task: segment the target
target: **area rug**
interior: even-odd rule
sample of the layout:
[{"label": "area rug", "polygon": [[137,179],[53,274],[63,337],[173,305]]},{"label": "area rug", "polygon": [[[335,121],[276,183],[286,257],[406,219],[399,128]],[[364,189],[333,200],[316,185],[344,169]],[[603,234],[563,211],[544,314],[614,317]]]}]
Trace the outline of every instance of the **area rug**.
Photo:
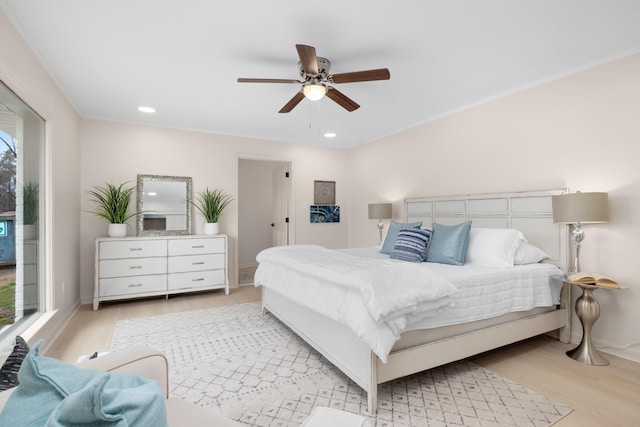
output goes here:
[{"label": "area rug", "polygon": [[112,350],[134,345],[145,345],[163,351],[170,362],[170,395],[212,408],[230,418],[251,426],[299,426],[315,406],[328,406],[367,416],[373,426],[397,427],[406,426],[549,426],[572,410],[468,361],[460,361],[380,385],[378,391],[378,410],[374,417],[367,414],[366,393],[270,314],[263,314],[259,302],[237,305],[118,321],[114,332]]}]

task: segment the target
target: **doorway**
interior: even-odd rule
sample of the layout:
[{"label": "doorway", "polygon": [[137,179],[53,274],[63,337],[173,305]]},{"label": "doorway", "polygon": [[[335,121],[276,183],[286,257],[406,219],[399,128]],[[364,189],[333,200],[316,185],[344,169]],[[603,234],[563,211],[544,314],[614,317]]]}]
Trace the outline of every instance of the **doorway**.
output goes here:
[{"label": "doorway", "polygon": [[253,276],[257,267],[256,257],[260,251],[273,246],[290,244],[290,236],[289,208],[290,204],[290,162],[238,158],[238,257],[237,261],[238,271],[238,282],[240,286],[253,284]]}]

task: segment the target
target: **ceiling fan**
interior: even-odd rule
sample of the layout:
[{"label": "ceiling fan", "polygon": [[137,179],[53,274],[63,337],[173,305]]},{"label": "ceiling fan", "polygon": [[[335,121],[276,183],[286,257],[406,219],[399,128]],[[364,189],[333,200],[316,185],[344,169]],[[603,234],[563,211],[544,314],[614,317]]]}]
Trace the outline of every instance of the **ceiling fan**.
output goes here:
[{"label": "ceiling fan", "polygon": [[300,60],[298,64],[302,80],[292,79],[246,78],[237,78],[238,83],[285,83],[302,84],[301,90],[292,97],[282,108],[278,113],[288,113],[306,97],[311,100],[318,100],[326,96],[350,112],[360,107],[357,103],[352,100],[329,84],[334,84],[380,80],[390,80],[390,71],[386,68],[335,74],[329,74],[331,63],[327,58],[317,57],[315,47],[297,44],[296,47]]}]

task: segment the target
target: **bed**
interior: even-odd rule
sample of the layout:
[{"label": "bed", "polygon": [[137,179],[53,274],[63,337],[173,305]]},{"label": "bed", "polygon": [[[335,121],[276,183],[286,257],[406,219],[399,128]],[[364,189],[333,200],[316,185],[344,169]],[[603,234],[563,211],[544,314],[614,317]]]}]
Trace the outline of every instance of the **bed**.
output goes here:
[{"label": "bed", "polygon": [[[361,264],[360,270],[371,269],[370,276],[383,276],[387,270],[371,267],[373,262],[401,267],[400,281],[409,281],[421,274],[422,265],[430,264],[434,282],[443,278],[444,286],[428,295],[421,295],[412,309],[403,311],[402,316],[385,316],[390,312],[377,306],[374,314],[368,304],[369,289],[365,293],[363,309],[342,308],[342,301],[353,299],[360,282],[354,279],[352,288],[346,287],[334,295],[331,282],[311,278],[312,260],[304,267],[304,259],[325,259],[325,249],[307,245],[279,250],[301,252],[302,268],[291,268],[292,263],[261,262],[256,273],[255,286],[262,286],[262,308],[273,314],[325,357],[366,392],[369,412],[375,414],[377,406],[377,385],[537,335],[551,332],[564,343],[570,340],[570,288],[560,278],[566,267],[568,238],[566,229],[552,222],[551,197],[567,190],[557,190],[407,199],[404,205],[405,223],[422,223],[422,228],[431,228],[434,224],[451,225],[472,221],[472,229],[520,231],[530,244],[543,250],[549,256],[544,262],[519,265],[512,268],[491,268],[471,262],[462,267],[429,263],[410,263],[394,260],[378,253],[379,248],[362,248],[326,252],[326,258],[334,257],[344,264],[344,276],[335,276],[338,281],[352,273],[348,263]],[[536,301],[521,304],[513,296],[503,297],[505,291],[497,285],[507,279],[509,284],[520,282],[532,282],[541,289],[547,284],[546,291],[529,292]],[[480,302],[481,294],[496,292],[488,297],[504,304],[491,314],[477,312],[469,301]],[[517,292],[517,286],[509,285],[507,293]],[[367,316],[366,308],[373,321],[361,319]],[[510,278],[515,272],[520,278]]]}]

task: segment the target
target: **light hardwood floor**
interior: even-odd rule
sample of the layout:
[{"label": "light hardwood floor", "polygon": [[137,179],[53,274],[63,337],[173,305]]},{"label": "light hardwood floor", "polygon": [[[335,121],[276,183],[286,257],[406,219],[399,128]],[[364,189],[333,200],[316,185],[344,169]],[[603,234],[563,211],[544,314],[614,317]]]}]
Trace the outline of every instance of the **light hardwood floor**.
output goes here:
[{"label": "light hardwood floor", "polygon": [[[477,356],[471,359],[479,365],[571,408],[575,411],[554,425],[559,427],[578,426],[640,426],[640,364],[607,354],[611,365],[604,367],[583,365],[567,357],[564,353],[576,345],[564,344],[544,336],[538,337]],[[98,311],[93,311],[90,305],[82,306],[58,338],[49,348],[46,355],[73,363],[82,355],[109,350],[115,325],[118,320],[256,301],[260,301],[260,290],[250,285],[231,290],[229,297],[222,292],[212,292],[174,296],[169,299],[155,298],[113,303],[103,303]]]}]

